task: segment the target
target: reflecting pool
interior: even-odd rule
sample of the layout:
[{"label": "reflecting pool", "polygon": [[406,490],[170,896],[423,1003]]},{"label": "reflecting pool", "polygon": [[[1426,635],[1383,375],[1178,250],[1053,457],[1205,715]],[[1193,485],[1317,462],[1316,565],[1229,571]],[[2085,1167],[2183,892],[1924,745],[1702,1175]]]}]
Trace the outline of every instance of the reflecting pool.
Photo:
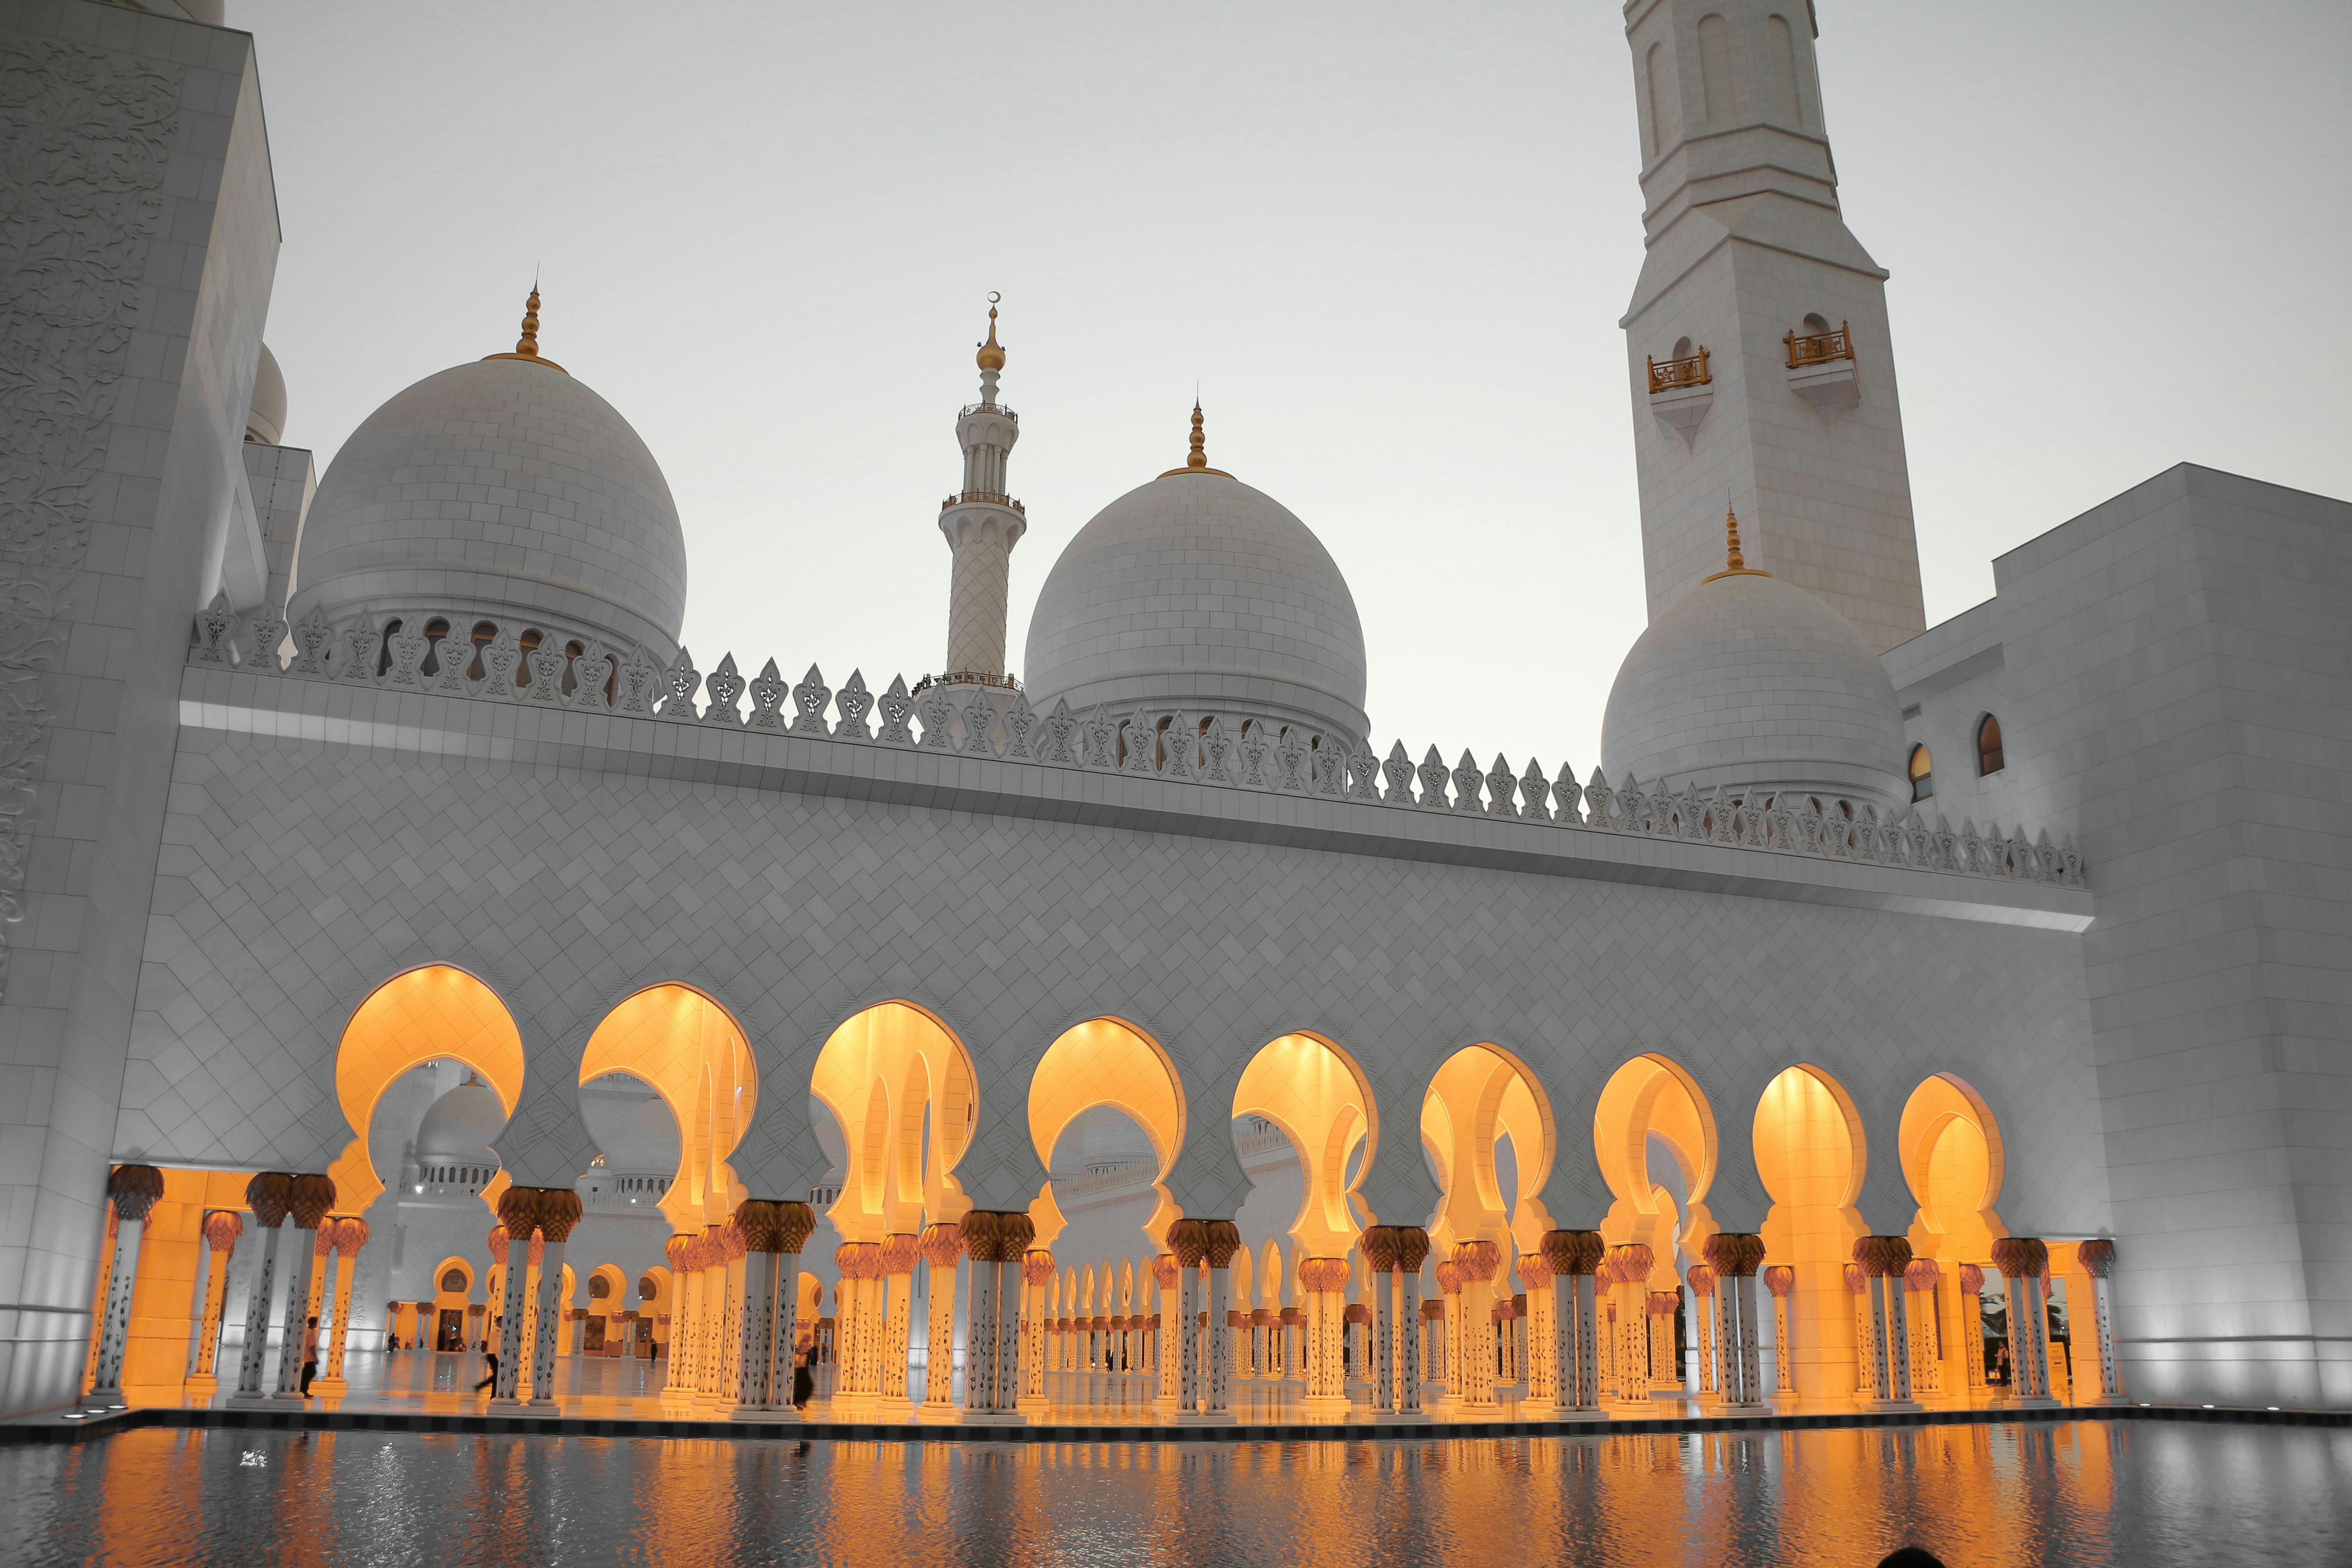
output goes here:
[{"label": "reflecting pool", "polygon": [[0,1556],[11,1563],[363,1564],[963,1564],[1393,1563],[1871,1564],[1897,1544],[1923,1544],[1950,1564],[2321,1563],[2352,1559],[2352,1431],[2123,1421],[1758,1434],[1395,1442],[1178,1444],[824,1443],[142,1429],[81,1445],[0,1448]]}]

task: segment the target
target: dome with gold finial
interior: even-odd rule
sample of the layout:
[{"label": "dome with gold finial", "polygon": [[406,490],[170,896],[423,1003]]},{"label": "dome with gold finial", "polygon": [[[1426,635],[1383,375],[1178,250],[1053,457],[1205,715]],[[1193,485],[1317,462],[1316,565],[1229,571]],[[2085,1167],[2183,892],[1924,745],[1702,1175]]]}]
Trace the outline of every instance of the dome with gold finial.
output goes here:
[{"label": "dome with gold finial", "polygon": [[1604,713],[1601,763],[1612,780],[1725,789],[1729,793],[1798,791],[1897,809],[1909,799],[1900,707],[1891,679],[1862,634],[1835,609],[1809,592],[1746,564],[1736,517],[1727,510],[1726,565],[1670,605],[1635,642],[1620,668]]},{"label": "dome with gold finial", "polygon": [[1202,415],[1195,403],[1188,461],[1108,504],[1078,532],[1055,563],[1032,614],[1023,669],[1032,701],[1042,710],[1064,699],[1077,711],[1101,703],[1122,713],[1139,704],[1199,718],[1221,713],[1234,731],[1245,720],[1297,725],[1352,745],[1365,738],[1366,654],[1360,623],[1347,581],[1324,544],[1300,519],[1274,499],[1207,463]]},{"label": "dome with gold finial", "polygon": [[352,432],[322,479],[303,531],[289,614],[296,620],[315,606],[337,623],[362,615],[386,622],[413,616],[473,617],[507,628],[572,640],[594,637],[618,651],[642,646],[663,662],[674,656],[685,610],[688,568],[682,529],[664,474],[635,428],[599,395],[539,352],[540,291],[532,288],[516,349],[445,369],[396,394]]}]

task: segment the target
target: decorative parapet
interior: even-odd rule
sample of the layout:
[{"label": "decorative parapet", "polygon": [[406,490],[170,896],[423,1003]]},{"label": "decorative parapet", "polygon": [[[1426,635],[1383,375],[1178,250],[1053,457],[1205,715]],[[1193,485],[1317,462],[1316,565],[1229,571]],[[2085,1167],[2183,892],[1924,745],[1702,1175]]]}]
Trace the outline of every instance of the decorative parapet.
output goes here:
[{"label": "decorative parapet", "polygon": [[1874,805],[1825,795],[1742,797],[1628,779],[1613,784],[1597,766],[1582,784],[1567,764],[1550,778],[1533,758],[1519,773],[1500,754],[1483,769],[1467,749],[1451,767],[1433,744],[1416,764],[1399,740],[1384,758],[1305,727],[1160,709],[1034,711],[1024,692],[994,687],[908,686],[901,676],[877,696],[856,671],[836,690],[813,664],[799,683],[785,684],[772,658],[747,683],[730,654],[706,676],[684,648],[666,669],[641,648],[621,653],[587,639],[574,655],[532,628],[446,616],[384,617],[404,628],[463,621],[495,632],[487,641],[459,642],[462,659],[440,661],[446,637],[402,628],[387,638],[373,618],[335,626],[315,610],[291,629],[273,608],[243,618],[222,597],[196,616],[191,665],[326,682],[971,756],[1047,768],[1112,773],[1196,787],[1255,791],[1358,804],[1367,810],[1431,811],[1549,824],[1566,830],[1643,837],[2081,889],[2085,885],[2082,858],[2070,840],[1923,820],[1916,810],[1884,817]]},{"label": "decorative parapet", "polygon": [[1649,392],[1654,395],[1678,388],[1710,384],[1712,380],[1708,350],[1702,346],[1695,354],[1659,362],[1654,357],[1646,356]]},{"label": "decorative parapet", "polygon": [[1849,324],[1843,321],[1835,331],[1801,335],[1792,331],[1784,335],[1788,368],[1794,369],[1841,360],[1852,361],[1855,358]]}]

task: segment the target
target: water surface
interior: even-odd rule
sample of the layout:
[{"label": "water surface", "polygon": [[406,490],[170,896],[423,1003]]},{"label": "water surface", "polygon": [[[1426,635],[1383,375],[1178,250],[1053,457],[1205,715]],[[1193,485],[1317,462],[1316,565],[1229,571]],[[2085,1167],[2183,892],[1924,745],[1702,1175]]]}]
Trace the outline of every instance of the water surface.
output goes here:
[{"label": "water surface", "polygon": [[1897,1544],[1923,1544],[1950,1564],[2326,1563],[2352,1561],[2352,1431],[2104,1420],[2033,1426],[1409,1442],[997,1444],[612,1438],[141,1430],[80,1445],[0,1448],[0,1557],[10,1563],[433,1565],[562,1563],[1041,1565],[1145,1568],[1181,1563],[1449,1564],[1591,1563],[1634,1564],[1872,1564]]}]

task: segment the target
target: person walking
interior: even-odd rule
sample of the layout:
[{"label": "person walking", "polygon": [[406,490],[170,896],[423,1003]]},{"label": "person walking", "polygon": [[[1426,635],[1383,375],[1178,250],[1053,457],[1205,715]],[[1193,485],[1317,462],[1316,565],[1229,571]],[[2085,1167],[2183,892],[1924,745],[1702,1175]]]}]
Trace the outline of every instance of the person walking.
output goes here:
[{"label": "person walking", "polygon": [[486,1345],[482,1354],[488,1369],[485,1377],[475,1385],[475,1392],[479,1392],[486,1388],[493,1388],[499,1371],[499,1357],[496,1352]]},{"label": "person walking", "polygon": [[302,1342],[299,1390],[302,1396],[307,1398],[318,1368],[319,1321],[315,1315],[309,1317]]}]

